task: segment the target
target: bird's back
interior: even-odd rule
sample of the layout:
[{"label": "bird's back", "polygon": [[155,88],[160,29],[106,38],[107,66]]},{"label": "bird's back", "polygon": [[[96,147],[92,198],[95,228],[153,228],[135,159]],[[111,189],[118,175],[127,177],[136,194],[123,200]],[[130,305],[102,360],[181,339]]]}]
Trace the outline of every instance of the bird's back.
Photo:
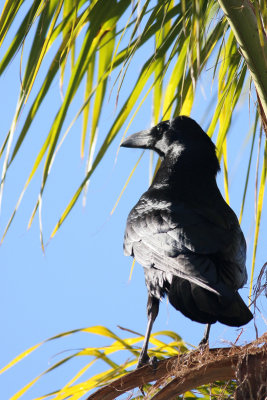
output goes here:
[{"label": "bird's back", "polygon": [[245,264],[246,254],[246,244],[236,216],[229,206],[224,201],[217,187],[215,180],[208,183],[202,183],[202,190],[195,185],[176,181],[175,190],[166,181],[162,184],[156,179],[148,190],[143,194],[138,202],[129,214],[125,233],[124,246],[125,254],[133,256],[144,268],[146,283],[149,293],[158,298],[167,293],[173,306],[190,318],[199,322],[215,322],[218,318],[218,309],[227,309],[230,303],[235,315],[231,318],[219,317],[229,325],[242,325],[245,312],[247,308],[236,291],[245,284],[247,277]]}]

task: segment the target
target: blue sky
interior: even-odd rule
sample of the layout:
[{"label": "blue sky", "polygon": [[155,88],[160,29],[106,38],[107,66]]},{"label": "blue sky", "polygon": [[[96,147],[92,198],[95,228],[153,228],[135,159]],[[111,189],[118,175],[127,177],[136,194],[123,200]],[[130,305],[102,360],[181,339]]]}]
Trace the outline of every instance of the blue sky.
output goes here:
[{"label": "blue sky", "polygon": [[[146,326],[146,305],[147,297],[142,268],[136,264],[131,282],[129,278],[132,259],[124,257],[122,247],[126,218],[131,208],[148,186],[149,172],[149,153],[144,155],[114,214],[110,213],[133,166],[140,154],[139,150],[121,149],[115,163],[116,154],[124,130],[122,130],[99,166],[90,182],[86,207],[79,201],[53,240],[49,242],[43,255],[40,244],[38,218],[36,218],[31,229],[27,232],[26,227],[39,191],[42,171],[40,170],[27,191],[15,220],[0,250],[0,297],[2,326],[0,336],[1,368],[23,351],[47,338],[65,331],[96,325],[104,325],[123,337],[129,337],[127,333],[120,331],[118,325],[143,333]],[[79,155],[81,124],[81,119],[74,126],[56,158],[44,196],[42,215],[46,242],[64,208],[83,178],[85,166]],[[1,233],[8,220],[32,166],[35,152],[39,149],[52,122],[53,113],[60,103],[59,80],[57,76],[47,100],[31,128],[30,134],[9,171],[5,186],[1,217]],[[1,399],[8,399],[29,381],[60,359],[62,352],[94,346],[106,345],[111,342],[105,338],[83,333],[46,344],[0,377]],[[254,115],[253,105],[250,111],[245,101],[241,106],[230,134],[229,159],[234,167],[230,175],[230,197],[232,208],[239,213],[248,155],[248,147],[243,147],[238,132],[249,132],[250,123]],[[19,57],[16,57],[12,64],[0,79],[1,106],[0,110],[1,126],[1,138],[5,137],[14,114],[20,86]],[[187,343],[197,345],[203,334],[204,326],[190,321],[176,311],[163,300],[153,331],[172,330],[180,334]],[[21,398],[29,400],[60,387],[88,360],[77,360],[47,375]],[[248,243],[248,274],[251,266],[254,218],[254,170],[249,187],[249,194],[242,226]],[[206,129],[209,122],[201,119],[212,93],[210,86],[211,73],[207,71],[191,115]],[[211,329],[210,346],[225,345],[236,339],[241,330],[224,326],[218,323]],[[99,126],[99,145],[116,115],[115,92],[106,102]],[[151,123],[151,99],[148,98],[131,127],[129,133],[149,127]],[[143,55],[139,54],[127,74],[132,78],[124,84],[120,96],[120,105],[126,96],[142,63]],[[264,209],[256,266],[257,272],[266,260],[264,247],[266,213]],[[255,339],[255,330],[252,322],[245,327],[239,343]],[[259,313],[256,319],[260,334],[267,328]],[[223,174],[219,173],[218,182],[223,193]],[[244,288],[241,292],[245,299],[248,295],[248,289]],[[262,299],[261,306],[266,306],[266,300]],[[256,152],[252,158],[255,166]],[[99,371],[105,366],[100,363]],[[17,133],[22,125],[20,120]],[[38,91],[38,84],[33,90]]]}]

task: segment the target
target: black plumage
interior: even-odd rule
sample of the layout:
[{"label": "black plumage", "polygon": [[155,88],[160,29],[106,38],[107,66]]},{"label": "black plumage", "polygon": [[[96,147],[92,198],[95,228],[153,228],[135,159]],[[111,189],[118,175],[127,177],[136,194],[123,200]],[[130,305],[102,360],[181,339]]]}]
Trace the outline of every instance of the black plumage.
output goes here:
[{"label": "black plumage", "polygon": [[[169,121],[162,122],[151,129],[134,134],[124,140],[121,146],[150,149],[156,151],[161,158],[161,164],[151,185],[131,211],[128,217],[124,240],[124,249],[125,255],[134,257],[144,268],[146,285],[148,290],[148,326],[143,349],[139,361],[139,366],[148,362],[147,347],[152,326],[158,312],[160,298],[167,294],[172,305],[192,320],[202,323],[212,324],[217,321],[232,326],[242,326],[252,319],[252,315],[237,291],[247,282],[246,262],[246,243],[235,214],[224,200],[217,186],[216,175],[220,168],[213,142],[195,121],[184,115]],[[202,342],[208,341],[209,325]]]}]

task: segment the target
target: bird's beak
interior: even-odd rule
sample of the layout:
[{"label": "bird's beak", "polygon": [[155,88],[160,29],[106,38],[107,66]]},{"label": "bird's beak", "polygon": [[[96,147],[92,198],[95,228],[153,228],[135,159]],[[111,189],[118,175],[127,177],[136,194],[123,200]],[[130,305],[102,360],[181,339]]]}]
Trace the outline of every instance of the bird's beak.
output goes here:
[{"label": "bird's beak", "polygon": [[120,146],[122,147],[135,148],[141,148],[145,149],[150,148],[151,140],[152,139],[151,135],[151,131],[149,128],[148,130],[144,130],[131,135],[124,140],[121,144]]}]

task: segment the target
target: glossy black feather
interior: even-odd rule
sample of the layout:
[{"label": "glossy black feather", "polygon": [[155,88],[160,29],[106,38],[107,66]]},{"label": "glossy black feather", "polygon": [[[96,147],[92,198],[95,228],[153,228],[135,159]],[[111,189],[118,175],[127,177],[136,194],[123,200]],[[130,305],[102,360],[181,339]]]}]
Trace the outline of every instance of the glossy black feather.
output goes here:
[{"label": "glossy black feather", "polygon": [[248,322],[253,316],[237,292],[247,281],[246,262],[246,243],[235,214],[224,200],[216,184],[216,174],[220,170],[214,144],[196,122],[187,117],[178,117],[171,121],[166,121],[148,131],[141,132],[126,139],[122,146],[148,148],[156,151],[162,159],[161,165],[150,188],[143,194],[128,216],[124,242],[124,253],[133,257],[144,267],[146,284],[149,294],[158,299],[167,294],[172,305],[193,320],[203,323],[213,323],[217,321],[233,326],[239,326]]}]

